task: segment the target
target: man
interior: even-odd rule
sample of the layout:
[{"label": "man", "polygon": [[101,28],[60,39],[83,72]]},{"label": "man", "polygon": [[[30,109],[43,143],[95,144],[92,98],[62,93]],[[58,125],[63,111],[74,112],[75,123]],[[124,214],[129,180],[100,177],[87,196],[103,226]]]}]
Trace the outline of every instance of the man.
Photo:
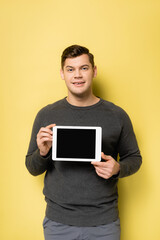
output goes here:
[{"label": "man", "polygon": [[[59,240],[63,239],[68,240],[77,239],[120,240],[120,225],[118,211],[118,197],[117,186],[118,178],[129,176],[138,170],[142,161],[140,153],[130,120],[127,114],[119,107],[94,95],[92,89],[93,78],[96,77],[97,69],[94,63],[94,58],[87,48],[77,45],[73,45],[64,50],[61,60],[61,77],[64,80],[68,90],[68,96],[60,101],[49,105],[40,110],[35,120],[28,152],[26,158],[26,165],[30,173],[34,175],[38,175],[46,172],[44,183],[44,193],[47,204],[46,212],[46,216],[43,223],[45,240]],[[53,161],[51,153],[52,139],[52,128],[56,125],[73,126],[102,126],[102,161],[89,163],[73,162]],[[116,161],[119,154],[120,161]]]}]

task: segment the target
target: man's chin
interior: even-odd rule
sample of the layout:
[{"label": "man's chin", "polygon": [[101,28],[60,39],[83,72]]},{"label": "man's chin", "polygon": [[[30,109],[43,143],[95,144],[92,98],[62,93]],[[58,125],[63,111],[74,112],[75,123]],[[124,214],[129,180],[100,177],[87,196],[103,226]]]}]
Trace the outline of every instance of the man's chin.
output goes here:
[{"label": "man's chin", "polygon": [[90,93],[86,92],[82,91],[84,92],[72,92],[72,95],[76,98],[86,98],[89,94]]}]

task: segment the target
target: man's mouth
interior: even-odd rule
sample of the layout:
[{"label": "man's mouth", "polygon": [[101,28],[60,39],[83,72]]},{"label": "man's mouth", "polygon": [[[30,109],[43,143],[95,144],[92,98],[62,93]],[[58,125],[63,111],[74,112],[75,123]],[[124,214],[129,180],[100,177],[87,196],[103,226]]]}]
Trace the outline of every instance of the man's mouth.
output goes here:
[{"label": "man's mouth", "polygon": [[81,86],[86,82],[80,81],[82,82],[73,82],[73,85],[77,86]]}]

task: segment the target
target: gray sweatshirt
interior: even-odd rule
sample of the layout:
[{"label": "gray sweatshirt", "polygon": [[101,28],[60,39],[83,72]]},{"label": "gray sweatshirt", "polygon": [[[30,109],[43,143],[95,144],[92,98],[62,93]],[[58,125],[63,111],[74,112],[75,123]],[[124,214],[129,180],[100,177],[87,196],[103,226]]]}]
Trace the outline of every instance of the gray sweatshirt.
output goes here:
[{"label": "gray sweatshirt", "polygon": [[[43,192],[47,203],[46,216],[50,219],[54,221],[69,225],[82,226],[96,226],[110,223],[118,219],[118,195],[117,186],[118,178],[126,177],[136,172],[140,167],[142,160],[130,119],[124,110],[110,102],[106,101],[102,99],[97,103],[91,106],[85,107],[79,107],[69,104],[65,98],[47,106],[40,110],[36,117],[33,127],[30,143],[26,159],[26,166],[30,173],[35,176],[46,172],[44,182],[44,188]],[[100,177],[96,174],[94,167],[91,163],[55,161],[52,160],[52,148],[44,158],[39,153],[36,141],[37,134],[41,128],[53,123],[64,126],[98,126],[102,127],[102,151],[107,155],[111,155],[116,161],[119,157],[120,171],[118,175],[114,176],[107,180]]]}]

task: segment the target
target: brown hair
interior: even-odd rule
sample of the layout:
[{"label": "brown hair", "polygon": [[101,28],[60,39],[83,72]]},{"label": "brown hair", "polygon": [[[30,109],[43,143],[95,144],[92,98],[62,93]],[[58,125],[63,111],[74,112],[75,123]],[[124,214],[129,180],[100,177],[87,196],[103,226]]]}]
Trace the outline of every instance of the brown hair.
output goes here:
[{"label": "brown hair", "polygon": [[63,51],[61,58],[61,65],[62,69],[63,69],[65,61],[68,58],[74,58],[80,56],[84,54],[87,54],[89,58],[89,60],[92,65],[93,68],[94,66],[94,58],[93,54],[91,54],[87,48],[82,46],[77,45],[73,45],[68,47]]}]

